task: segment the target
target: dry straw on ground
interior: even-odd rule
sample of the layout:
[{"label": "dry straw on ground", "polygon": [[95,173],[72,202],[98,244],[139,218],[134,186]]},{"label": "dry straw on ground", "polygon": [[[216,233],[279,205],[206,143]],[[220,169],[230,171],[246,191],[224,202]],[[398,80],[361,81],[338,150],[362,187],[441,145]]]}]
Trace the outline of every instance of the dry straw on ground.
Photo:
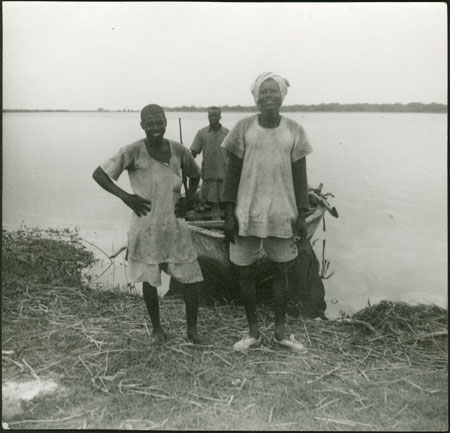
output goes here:
[{"label": "dry straw on ground", "polygon": [[[12,428],[48,428],[189,429],[340,430],[441,430],[447,428],[447,311],[434,306],[413,306],[400,303],[382,302],[341,321],[289,320],[288,329],[307,345],[309,354],[300,356],[278,347],[271,340],[273,327],[270,309],[262,304],[260,312],[264,346],[247,354],[232,352],[232,344],[244,334],[246,324],[241,306],[227,305],[202,306],[199,317],[200,330],[213,342],[208,346],[195,347],[185,340],[184,304],[179,298],[163,298],[161,304],[163,324],[169,335],[169,343],[158,349],[151,345],[151,329],[142,299],[136,295],[93,290],[81,284],[80,269],[94,258],[81,245],[75,234],[66,233],[62,240],[53,232],[54,243],[47,241],[48,235],[24,233],[3,234],[3,296],[2,309],[3,351],[3,380],[55,379],[63,386],[64,392],[26,403],[22,415],[5,419]],[[46,238],[43,250],[39,244]]]}]

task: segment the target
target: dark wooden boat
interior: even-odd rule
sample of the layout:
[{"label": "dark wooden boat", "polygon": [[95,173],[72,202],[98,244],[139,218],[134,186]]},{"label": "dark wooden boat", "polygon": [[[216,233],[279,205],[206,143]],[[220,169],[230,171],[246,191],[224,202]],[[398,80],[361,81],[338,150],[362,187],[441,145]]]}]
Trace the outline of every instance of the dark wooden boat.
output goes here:
[{"label": "dark wooden boat", "polygon": [[[202,270],[204,280],[201,286],[203,298],[209,300],[232,302],[240,303],[240,297],[238,280],[239,268],[230,262],[228,248],[223,231],[224,220],[220,218],[212,219],[211,211],[196,211],[185,216],[191,230],[193,241],[198,253],[198,260]],[[310,317],[322,316],[325,309],[324,292],[323,284],[319,274],[320,268],[318,261],[311,246],[311,239],[322,221],[327,211],[335,217],[338,217],[336,209],[330,206],[326,198],[332,194],[322,194],[322,183],[318,189],[309,189],[310,211],[306,217],[308,234],[306,242],[297,245],[299,252],[298,257],[289,264],[290,311],[294,315],[301,314]],[[259,300],[271,299],[272,273],[271,265],[263,252],[255,265],[256,275],[256,286]],[[174,281],[170,288],[177,291],[177,285]]]},{"label": "dark wooden boat", "polygon": [[[224,220],[206,220],[204,221],[199,220],[195,221],[187,221],[191,231],[193,241],[198,253],[199,257],[207,257],[226,267],[230,265],[228,250],[223,232]],[[317,206],[306,218],[308,234],[307,240],[310,241],[322,220],[323,216],[326,211],[325,207]],[[265,256],[262,253],[260,260],[263,260]]]}]

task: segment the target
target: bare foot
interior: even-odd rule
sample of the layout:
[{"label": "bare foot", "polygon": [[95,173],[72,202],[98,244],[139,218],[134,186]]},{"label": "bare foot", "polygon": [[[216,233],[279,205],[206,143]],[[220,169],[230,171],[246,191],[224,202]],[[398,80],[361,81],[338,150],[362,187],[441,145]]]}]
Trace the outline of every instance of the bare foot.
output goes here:
[{"label": "bare foot", "polygon": [[152,334],[152,341],[155,346],[161,346],[165,344],[167,340],[167,337],[165,333],[161,330],[159,331],[153,331]]},{"label": "bare foot", "polygon": [[282,325],[275,325],[274,334],[273,334],[275,339],[279,341],[282,341],[286,339],[285,334],[285,329],[284,324],[280,324]]},{"label": "bare foot", "polygon": [[197,332],[198,331],[191,331],[187,333],[187,338],[191,343],[196,344],[202,345],[203,344],[208,344],[208,340],[205,338],[200,336]]}]

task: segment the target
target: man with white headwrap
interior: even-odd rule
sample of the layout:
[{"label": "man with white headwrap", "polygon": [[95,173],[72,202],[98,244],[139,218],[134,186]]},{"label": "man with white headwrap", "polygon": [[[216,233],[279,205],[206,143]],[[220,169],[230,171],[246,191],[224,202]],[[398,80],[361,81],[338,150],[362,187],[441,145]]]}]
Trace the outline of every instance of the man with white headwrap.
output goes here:
[{"label": "man with white headwrap", "polygon": [[303,243],[306,239],[305,214],[309,207],[307,190],[306,157],[312,150],[304,130],[297,122],[280,115],[280,109],[290,83],[278,74],[267,72],[258,76],[251,88],[259,113],[238,121],[221,145],[230,152],[224,188],[225,216],[225,236],[230,245],[230,260],[240,268],[240,285],[249,327],[249,334],[234,345],[234,350],[243,351],[262,344],[256,311],[256,297],[254,271],[253,266],[264,250],[274,269],[273,290],[275,317],[274,341],[301,353],[306,353],[306,348],[291,335],[288,340],[285,331],[285,319],[288,297],[288,275],[287,264],[298,255],[296,241]]}]

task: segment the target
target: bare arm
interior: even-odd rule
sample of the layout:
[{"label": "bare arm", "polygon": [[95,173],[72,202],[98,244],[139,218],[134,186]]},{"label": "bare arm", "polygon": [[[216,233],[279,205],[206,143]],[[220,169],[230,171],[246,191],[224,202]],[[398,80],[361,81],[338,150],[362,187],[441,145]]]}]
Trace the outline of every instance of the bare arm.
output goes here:
[{"label": "bare arm", "polygon": [[200,181],[200,177],[195,177],[193,178],[189,178],[189,186],[187,194],[188,197],[194,197],[199,185]]},{"label": "bare arm", "polygon": [[294,188],[296,202],[297,208],[298,208],[305,212],[309,209],[309,203],[307,187],[306,158],[301,158],[292,164],[292,169]]},{"label": "bare arm", "polygon": [[190,151],[194,158],[202,151],[202,137],[201,130],[198,130],[194,138],[193,142],[190,148]]},{"label": "bare arm", "polygon": [[229,156],[225,178],[224,182],[223,201],[227,203],[231,203],[235,204],[236,202],[242,168],[243,161],[234,154],[229,151]]},{"label": "bare arm", "polygon": [[189,210],[193,209],[195,197],[195,194],[198,188],[200,181],[200,177],[193,177],[189,178],[189,184],[186,193],[187,209]]},{"label": "bare arm", "polygon": [[130,194],[125,191],[115,184],[111,179],[100,166],[94,170],[92,177],[103,189],[119,198],[140,217],[147,214],[151,209],[151,202],[139,196]]},{"label": "bare arm", "polygon": [[298,211],[298,216],[296,224],[296,233],[302,243],[306,240],[307,232],[305,218],[306,213],[309,208],[309,204],[307,186],[306,158],[301,158],[292,164],[292,171],[296,204]]},{"label": "bare arm", "polygon": [[238,224],[234,215],[234,212],[241,175],[243,161],[231,152],[229,152],[229,156],[225,178],[224,185],[223,200],[225,204],[225,217],[224,228],[226,241],[234,243],[234,238],[238,231]]}]

